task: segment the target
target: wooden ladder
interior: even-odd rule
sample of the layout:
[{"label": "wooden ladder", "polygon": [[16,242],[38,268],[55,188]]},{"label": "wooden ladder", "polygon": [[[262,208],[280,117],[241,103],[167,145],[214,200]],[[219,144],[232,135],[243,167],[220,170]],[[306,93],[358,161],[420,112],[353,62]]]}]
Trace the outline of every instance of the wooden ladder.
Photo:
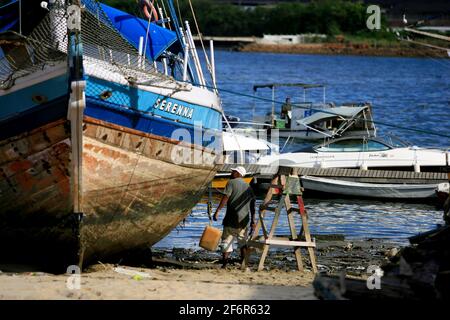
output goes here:
[{"label": "wooden ladder", "polygon": [[[258,267],[258,271],[263,270],[265,260],[269,251],[270,246],[294,247],[294,253],[296,258],[298,270],[303,272],[303,267],[301,249],[303,247],[307,248],[312,266],[313,272],[317,274],[317,268],[314,250],[316,246],[315,242],[311,238],[308,223],[307,213],[303,201],[299,177],[298,178],[297,169],[293,169],[289,175],[280,171],[273,179],[264,200],[259,209],[259,218],[254,233],[247,242],[248,249],[255,248],[262,249],[262,253]],[[278,224],[281,212],[285,206],[291,235],[291,238],[274,236],[276,228]],[[270,231],[267,228],[264,219],[266,211],[274,211],[274,215]],[[300,234],[297,236],[294,217],[295,213],[300,214],[302,224]],[[271,207],[269,204],[275,194],[282,194],[277,206]],[[242,269],[246,268],[251,250],[247,250],[247,254],[244,258],[242,264]],[[292,195],[296,197],[297,207],[293,207],[290,199]],[[306,241],[299,241],[303,234]],[[259,236],[260,229],[262,229],[262,236]]]}]

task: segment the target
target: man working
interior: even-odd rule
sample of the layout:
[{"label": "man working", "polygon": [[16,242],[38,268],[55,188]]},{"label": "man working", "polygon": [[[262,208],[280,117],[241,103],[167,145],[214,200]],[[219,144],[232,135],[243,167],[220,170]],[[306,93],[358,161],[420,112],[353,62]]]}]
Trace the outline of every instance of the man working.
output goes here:
[{"label": "man working", "polygon": [[[246,172],[244,167],[231,168],[231,178],[226,185],[222,199],[213,217],[216,222],[220,211],[226,203],[227,207],[225,216],[223,220],[222,246],[223,260],[223,268],[227,265],[229,256],[233,249],[233,241],[237,238],[241,251],[241,259],[244,258],[247,250],[245,243],[249,221],[252,231],[255,227],[255,196],[250,186],[241,178],[245,176]],[[251,219],[248,218],[251,211]]]}]

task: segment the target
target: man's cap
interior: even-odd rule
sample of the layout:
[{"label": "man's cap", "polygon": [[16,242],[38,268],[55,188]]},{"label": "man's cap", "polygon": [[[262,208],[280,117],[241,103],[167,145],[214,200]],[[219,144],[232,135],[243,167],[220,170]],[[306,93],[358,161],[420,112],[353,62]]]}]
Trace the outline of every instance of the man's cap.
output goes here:
[{"label": "man's cap", "polygon": [[246,169],[244,167],[240,166],[239,166],[235,168],[231,168],[231,171],[235,171],[238,172],[243,178],[246,174]]}]

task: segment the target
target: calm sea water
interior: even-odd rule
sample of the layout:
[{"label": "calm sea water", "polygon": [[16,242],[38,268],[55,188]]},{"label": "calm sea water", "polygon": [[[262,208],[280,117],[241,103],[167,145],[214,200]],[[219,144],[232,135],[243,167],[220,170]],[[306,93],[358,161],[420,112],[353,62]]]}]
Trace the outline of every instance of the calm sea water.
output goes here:
[{"label": "calm sea water", "polygon": [[[252,95],[253,84],[281,82],[286,83],[293,82],[326,84],[326,100],[337,104],[347,102],[372,102],[375,121],[410,128],[435,132],[450,136],[450,59],[422,58],[397,58],[342,56],[298,55],[262,53],[242,53],[226,51],[216,51],[216,71],[219,88]],[[407,237],[430,229],[442,222],[442,212],[432,205],[343,199],[305,199],[312,232],[321,234],[343,234],[349,239],[383,238],[401,244],[407,244]],[[184,225],[177,228],[167,237],[157,244],[158,247],[197,247],[203,228],[208,222],[205,205],[199,204],[194,209]],[[224,92],[221,94],[225,113],[238,116],[243,120],[251,120],[256,115],[263,115],[270,111],[271,107],[270,103]],[[379,134],[392,133],[419,146],[450,147],[450,138],[404,130],[378,124]],[[303,90],[280,88],[276,93],[276,100],[283,101],[287,95],[294,101],[303,101]],[[307,101],[321,101],[323,93],[320,89],[307,91]],[[277,230],[281,233],[288,233],[287,222],[283,220]],[[267,89],[257,93],[260,97],[271,98],[271,91]]]}]

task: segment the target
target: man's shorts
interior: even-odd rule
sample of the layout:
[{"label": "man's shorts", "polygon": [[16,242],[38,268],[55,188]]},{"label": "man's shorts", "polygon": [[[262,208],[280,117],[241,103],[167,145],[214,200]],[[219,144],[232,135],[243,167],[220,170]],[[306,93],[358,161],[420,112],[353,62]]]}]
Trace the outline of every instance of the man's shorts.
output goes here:
[{"label": "man's shorts", "polygon": [[228,227],[224,226],[222,236],[222,241],[221,245],[222,251],[223,253],[228,252],[232,252],[233,250],[233,242],[237,239],[239,247],[241,247],[246,244],[246,240],[247,228],[239,229],[241,228],[236,228]]}]

